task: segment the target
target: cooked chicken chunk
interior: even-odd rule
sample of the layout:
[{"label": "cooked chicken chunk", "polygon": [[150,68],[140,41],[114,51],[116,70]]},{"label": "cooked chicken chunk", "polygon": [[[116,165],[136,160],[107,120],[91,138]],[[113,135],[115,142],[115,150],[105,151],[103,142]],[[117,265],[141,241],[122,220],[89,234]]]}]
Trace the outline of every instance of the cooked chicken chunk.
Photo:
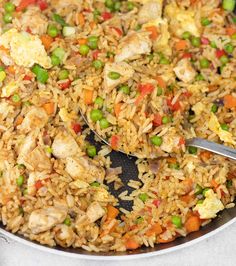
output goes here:
[{"label": "cooked chicken chunk", "polygon": [[36,191],[35,183],[39,180],[43,180],[47,178],[48,178],[47,172],[43,171],[45,172],[31,172],[29,175],[27,182],[27,193],[32,196],[33,195],[35,195]]},{"label": "cooked chicken chunk", "polygon": [[180,137],[177,134],[175,129],[174,128],[170,128],[168,131],[162,138],[163,141],[161,146],[160,147],[162,150],[168,153],[174,152],[174,151],[178,146],[179,141]]},{"label": "cooked chicken chunk", "polygon": [[131,32],[121,40],[121,42],[118,48],[118,51],[115,57],[115,62],[120,62],[138,55],[145,54],[149,54],[151,50],[152,44],[152,43],[149,37],[149,33],[145,32]]},{"label": "cooked chicken chunk", "polygon": [[47,32],[48,22],[46,17],[41,13],[37,7],[33,7],[31,8],[26,10],[23,17],[22,15],[18,23],[20,23],[21,27],[21,30],[26,31],[29,29],[30,29],[31,33],[41,35]]},{"label": "cooked chicken chunk", "polygon": [[186,83],[191,83],[194,79],[196,75],[196,71],[195,70],[191,64],[191,63],[187,58],[185,59],[181,59],[177,64],[174,69],[173,69],[177,77],[181,80]]},{"label": "cooked chicken chunk", "polygon": [[49,206],[51,207],[47,207],[33,211],[30,215],[29,218],[29,222],[28,226],[30,230],[31,230],[33,234],[38,234],[45,231],[49,230],[56,225],[62,223],[65,219],[67,215],[67,210],[63,209],[64,208],[53,207]]},{"label": "cooked chicken chunk", "polygon": [[26,115],[22,123],[19,127],[19,129],[25,133],[27,133],[33,130],[42,128],[47,124],[48,120],[48,116],[46,112],[43,108],[36,107],[32,107],[28,113]]},{"label": "cooked chicken chunk", "polygon": [[68,247],[71,246],[74,241],[76,236],[72,228],[66,225],[62,224],[58,225],[57,225],[54,230],[55,232],[55,236],[56,242],[60,245],[64,247]]},{"label": "cooked chicken chunk", "polygon": [[56,157],[61,159],[64,158],[72,156],[76,154],[79,148],[77,143],[73,137],[68,133],[64,132],[60,132],[55,138],[52,145],[53,155]]},{"label": "cooked chicken chunk", "polygon": [[28,170],[35,171],[44,171],[51,172],[52,165],[50,160],[47,156],[45,152],[42,148],[38,146],[34,149],[26,156],[24,158],[23,163],[26,167]]},{"label": "cooked chicken chunk", "polygon": [[138,15],[138,22],[141,24],[148,22],[152,20],[154,20],[158,18],[161,18],[162,12],[162,0],[153,1],[155,0],[148,2],[143,5],[140,9]]},{"label": "cooked chicken chunk", "polygon": [[[106,93],[108,93],[114,88],[120,84],[121,84],[127,81],[128,80],[133,76],[134,72],[133,68],[128,64],[124,62],[121,62],[117,63],[106,63],[104,70],[103,77],[104,75],[104,88]],[[119,78],[115,79],[110,78],[110,74],[113,72],[117,73],[121,76]]]},{"label": "cooked chicken chunk", "polygon": [[86,213],[91,223],[92,223],[96,221],[102,217],[105,213],[105,211],[102,207],[98,202],[94,202],[92,203],[91,203],[87,209],[87,212]]},{"label": "cooked chicken chunk", "polygon": [[100,182],[104,181],[105,174],[105,170],[90,159],[86,157],[79,157],[81,158],[73,157],[68,157],[66,160],[66,169],[65,169],[70,175],[72,177],[75,179],[80,179],[88,183],[90,183],[96,180]]}]

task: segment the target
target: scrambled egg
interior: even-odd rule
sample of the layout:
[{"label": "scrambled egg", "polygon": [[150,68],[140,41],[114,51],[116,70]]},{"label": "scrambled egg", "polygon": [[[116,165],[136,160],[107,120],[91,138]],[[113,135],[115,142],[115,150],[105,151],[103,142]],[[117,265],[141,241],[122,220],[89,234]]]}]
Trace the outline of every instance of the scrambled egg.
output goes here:
[{"label": "scrambled egg", "polygon": [[11,29],[0,36],[0,41],[1,45],[10,50],[10,55],[15,63],[17,65],[30,68],[36,63],[40,65],[45,68],[49,68],[52,66],[50,57],[47,56],[47,53],[41,41],[38,36],[32,35],[26,32],[19,32],[15,29]]},{"label": "scrambled egg", "polygon": [[70,122],[74,119],[75,119],[74,115],[73,114],[68,112],[66,108],[61,108],[59,112],[59,115],[62,121],[65,122]]},{"label": "scrambled egg", "polygon": [[181,37],[183,33],[187,31],[191,33],[192,35],[196,36],[200,36],[200,32],[195,22],[194,11],[180,9],[174,2],[168,5],[167,5],[165,9],[166,15],[169,19],[170,20],[170,24],[174,33],[178,36]]},{"label": "scrambled egg", "polygon": [[193,110],[196,115],[200,115],[203,111],[205,109],[205,105],[200,102],[199,102],[194,105],[193,106],[191,109]]},{"label": "scrambled egg", "polygon": [[203,219],[208,219],[215,218],[217,213],[222,210],[224,209],[224,205],[222,203],[217,197],[217,195],[213,192],[212,188],[205,193],[205,197],[206,197],[202,204],[197,204],[193,210],[198,212],[200,214],[200,218]]},{"label": "scrambled egg", "polygon": [[201,84],[190,84],[188,87],[188,91],[189,91],[194,94],[197,94],[202,92],[203,93],[208,91],[208,87],[205,86]]},{"label": "scrambled egg", "polygon": [[93,200],[96,201],[105,201],[109,198],[109,194],[107,190],[101,187],[97,187],[99,188],[96,188],[96,190],[93,196]]},{"label": "scrambled egg", "polygon": [[1,97],[7,97],[7,98],[14,94],[14,92],[18,89],[17,82],[13,81],[10,82],[5,86],[2,88]]},{"label": "scrambled egg", "polygon": [[227,131],[222,129],[219,122],[218,121],[217,117],[211,112],[211,116],[209,121],[208,124],[209,129],[211,130],[219,136],[220,140],[221,140],[228,143],[233,144],[235,145],[236,143],[233,139],[233,138],[231,133]]}]

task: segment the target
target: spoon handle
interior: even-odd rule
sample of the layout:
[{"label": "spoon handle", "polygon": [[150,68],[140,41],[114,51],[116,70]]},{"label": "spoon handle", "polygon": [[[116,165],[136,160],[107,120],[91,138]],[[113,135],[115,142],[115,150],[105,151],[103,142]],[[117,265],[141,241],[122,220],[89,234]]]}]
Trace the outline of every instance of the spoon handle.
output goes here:
[{"label": "spoon handle", "polygon": [[221,144],[218,144],[214,142],[199,138],[193,138],[187,140],[186,143],[187,146],[191,146],[199,148],[210,151],[217,154],[230,158],[236,160],[236,149],[231,148]]}]

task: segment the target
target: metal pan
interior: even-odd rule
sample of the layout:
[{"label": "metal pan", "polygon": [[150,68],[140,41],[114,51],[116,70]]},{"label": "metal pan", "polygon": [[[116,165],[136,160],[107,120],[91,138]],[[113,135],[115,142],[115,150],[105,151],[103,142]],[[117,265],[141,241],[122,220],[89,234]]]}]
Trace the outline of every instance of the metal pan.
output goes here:
[{"label": "metal pan", "polygon": [[[142,247],[134,251],[120,252],[99,252],[101,253],[90,252],[80,249],[56,247],[52,248],[41,245],[34,241],[31,241],[19,235],[15,235],[6,231],[1,223],[0,226],[0,233],[8,237],[21,243],[41,250],[47,252],[59,255],[81,259],[108,260],[123,260],[146,257],[149,257],[166,253],[180,249],[191,245],[209,237],[215,234],[224,228],[236,221],[236,207],[230,209],[226,209],[218,215],[218,217],[199,231],[191,234],[184,238],[178,238],[173,242],[165,244],[159,244],[152,248]],[[138,173],[134,157],[129,157],[122,153],[113,151],[110,155],[112,162],[112,167],[122,166],[123,172],[121,178],[124,183],[124,187],[116,191],[111,184],[109,186],[110,190],[113,195],[117,197],[123,190],[127,190],[131,193],[132,189],[127,184],[130,179],[138,180],[137,175]],[[119,206],[129,210],[132,210],[132,202],[119,200]],[[88,140],[99,148],[102,144],[95,142],[94,135],[89,135]]]}]

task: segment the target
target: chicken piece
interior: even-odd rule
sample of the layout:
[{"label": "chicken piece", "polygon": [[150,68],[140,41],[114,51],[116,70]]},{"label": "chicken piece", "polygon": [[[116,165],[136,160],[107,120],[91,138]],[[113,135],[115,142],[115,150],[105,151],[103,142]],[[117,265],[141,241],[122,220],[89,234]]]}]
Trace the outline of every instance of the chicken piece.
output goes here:
[{"label": "chicken piece", "polygon": [[224,205],[222,204],[221,200],[218,199],[216,194],[214,193],[212,189],[209,189],[205,194],[205,199],[202,204],[197,204],[193,210],[198,212],[200,216],[201,219],[208,219],[215,218],[217,213],[220,211],[224,209]]},{"label": "chicken piece", "polygon": [[162,138],[163,141],[161,146],[160,147],[162,150],[168,153],[169,153],[173,152],[178,145],[180,137],[176,134],[176,130],[174,128],[170,128],[168,131]]},{"label": "chicken piece", "polygon": [[177,77],[181,80],[186,83],[191,83],[194,79],[196,75],[196,71],[195,70],[192,66],[190,61],[188,60],[190,59],[184,58],[186,59],[181,59],[177,64],[174,69],[173,69]]},{"label": "chicken piece", "polygon": [[[104,88],[106,93],[108,93],[114,88],[120,84],[121,84],[127,81],[133,76],[134,72],[133,68],[128,64],[124,62],[118,62],[116,63],[106,63],[104,70],[103,77],[104,75]],[[117,79],[112,79],[108,76],[111,72],[115,72],[120,74],[120,77]]]},{"label": "chicken piece", "polygon": [[24,164],[25,159],[33,150],[36,146],[36,144],[37,132],[35,131],[33,132],[32,132],[28,135],[26,137],[23,142],[18,151],[18,155],[17,162],[19,164]]},{"label": "chicken piece", "polygon": [[102,183],[104,179],[105,175],[105,170],[90,159],[86,157],[79,157],[81,158],[75,157],[68,157],[66,160],[66,166],[65,170],[69,173],[69,175],[75,179],[79,179],[88,183],[91,183],[97,180],[98,182]]},{"label": "chicken piece", "polygon": [[158,0],[154,1],[155,0],[148,2],[143,5],[140,9],[138,15],[138,22],[141,24],[143,24],[152,20],[154,20],[158,18],[161,18],[162,14],[162,0]]},{"label": "chicken piece", "polygon": [[42,14],[37,7],[32,7],[28,9],[27,9],[23,16],[22,15],[18,23],[20,22],[21,26],[21,30],[26,31],[29,29],[32,34],[36,34],[41,35],[47,32],[48,23],[47,18]]},{"label": "chicken piece", "polygon": [[47,178],[48,178],[47,172],[45,171],[43,172],[31,172],[29,175],[27,182],[27,191],[28,195],[34,196],[36,192],[36,190],[35,183],[39,180],[43,180]]},{"label": "chicken piece", "polygon": [[97,187],[99,188],[96,188],[94,193],[93,196],[93,200],[96,201],[107,201],[109,197],[109,193],[108,192],[105,188],[101,187]]},{"label": "chicken piece", "polygon": [[87,209],[86,214],[89,219],[90,222],[92,223],[96,221],[105,215],[105,211],[102,207],[98,202],[95,202],[91,203]]},{"label": "chicken piece", "polygon": [[55,239],[58,244],[64,247],[68,247],[72,245],[74,241],[76,236],[72,228],[66,225],[62,224],[58,225],[57,225],[54,230],[55,234]]},{"label": "chicken piece", "polygon": [[62,208],[54,207],[51,206],[36,210],[35,210],[30,214],[29,219],[28,226],[30,230],[31,230],[33,234],[38,234],[45,231],[49,230],[56,225],[62,223],[65,219],[67,215],[67,210]]},{"label": "chicken piece", "polygon": [[32,107],[28,113],[26,115],[22,123],[18,128],[25,133],[27,133],[33,130],[42,128],[47,124],[48,120],[48,116],[46,112],[43,108],[36,107]]},{"label": "chicken piece", "polygon": [[73,137],[69,133],[63,132],[61,132],[57,134],[52,144],[53,155],[57,158],[63,159],[64,158],[72,156],[76,154],[79,148],[77,143]]},{"label": "chicken piece", "polygon": [[192,35],[196,36],[200,36],[200,30],[197,24],[196,25],[195,15],[194,11],[181,9],[177,5],[173,0],[172,2],[165,7],[165,14],[166,16],[170,22],[169,24],[172,31],[176,36],[181,37],[183,33],[187,31],[191,33]]},{"label": "chicken piece", "polygon": [[8,115],[14,112],[14,107],[7,102],[3,101],[1,102],[0,103],[0,121],[2,121],[6,118],[7,118]]},{"label": "chicken piece", "polygon": [[120,44],[118,48],[118,51],[115,57],[115,62],[120,62],[138,55],[145,54],[149,54],[151,51],[152,43],[149,37],[149,33],[145,32],[130,32],[129,34],[122,39]]},{"label": "chicken piece", "polygon": [[53,6],[56,11],[56,13],[63,15],[67,14],[65,13],[74,9],[76,9],[77,12],[80,12],[82,8],[82,2],[84,1],[72,0],[51,0],[51,6]]},{"label": "chicken piece", "polygon": [[24,157],[23,163],[29,171],[45,171],[49,173],[51,172],[52,166],[50,159],[41,147],[37,146],[36,148],[32,150],[29,154]]}]

